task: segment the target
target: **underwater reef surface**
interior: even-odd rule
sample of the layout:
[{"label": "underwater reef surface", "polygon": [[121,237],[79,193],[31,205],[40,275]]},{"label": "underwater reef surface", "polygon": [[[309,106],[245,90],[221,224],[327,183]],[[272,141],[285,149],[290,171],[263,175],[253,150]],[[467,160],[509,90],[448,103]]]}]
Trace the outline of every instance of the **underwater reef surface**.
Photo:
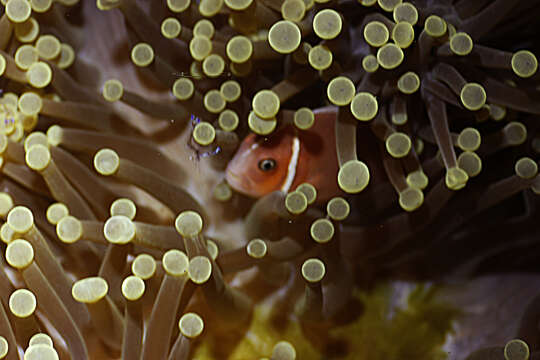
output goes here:
[{"label": "underwater reef surface", "polygon": [[538,70],[540,1],[486,0],[469,1],[329,0],[0,0],[0,263],[0,359],[376,359],[489,359],[523,360],[540,358],[539,235],[540,76]]}]

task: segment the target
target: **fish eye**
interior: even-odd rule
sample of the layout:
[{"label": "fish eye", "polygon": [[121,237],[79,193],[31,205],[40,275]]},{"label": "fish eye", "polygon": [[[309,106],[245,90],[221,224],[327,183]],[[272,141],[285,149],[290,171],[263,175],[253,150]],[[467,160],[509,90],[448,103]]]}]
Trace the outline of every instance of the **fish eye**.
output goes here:
[{"label": "fish eye", "polygon": [[268,158],[270,159],[264,159],[260,161],[259,161],[258,165],[259,169],[266,172],[271,170],[276,167],[276,162],[274,159]]}]

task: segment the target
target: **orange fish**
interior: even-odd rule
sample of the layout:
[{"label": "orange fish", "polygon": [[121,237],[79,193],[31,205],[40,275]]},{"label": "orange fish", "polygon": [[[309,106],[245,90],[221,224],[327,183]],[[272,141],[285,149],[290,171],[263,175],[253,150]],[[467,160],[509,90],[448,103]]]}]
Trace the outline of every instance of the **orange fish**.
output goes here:
[{"label": "orange fish", "polygon": [[273,191],[280,190],[286,193],[294,190],[299,185],[305,182],[312,184],[317,190],[317,202],[323,202],[340,193],[337,181],[338,166],[334,131],[334,125],[337,118],[337,107],[324,107],[314,111],[315,118],[314,125],[308,130],[299,130],[292,126],[286,126],[267,137],[251,134],[246,137],[226,169],[226,179],[229,185],[238,192],[254,197],[260,197]]}]

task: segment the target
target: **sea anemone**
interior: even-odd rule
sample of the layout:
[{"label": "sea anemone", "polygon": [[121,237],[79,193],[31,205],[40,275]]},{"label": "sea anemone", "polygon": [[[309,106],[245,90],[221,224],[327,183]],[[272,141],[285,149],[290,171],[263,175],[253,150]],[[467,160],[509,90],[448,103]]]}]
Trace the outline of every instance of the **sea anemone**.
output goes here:
[{"label": "sea anemone", "polygon": [[[449,358],[526,360],[540,354],[538,296],[517,313],[518,330],[496,344],[479,343],[448,355],[442,347],[468,312],[452,301],[451,288],[478,275],[538,271],[540,225],[538,221],[540,80],[537,69],[539,0],[439,0],[166,0],[2,0],[0,24],[0,233],[2,252],[0,278],[0,359],[52,359],[296,359],[440,359]],[[326,201],[314,184],[304,183],[288,192],[274,191],[254,200],[235,192],[224,179],[225,169],[241,143],[251,132],[266,140],[285,127],[308,132],[316,119],[314,109],[329,105],[336,108],[335,137],[337,166],[320,163],[315,171],[337,180],[341,193]]]}]

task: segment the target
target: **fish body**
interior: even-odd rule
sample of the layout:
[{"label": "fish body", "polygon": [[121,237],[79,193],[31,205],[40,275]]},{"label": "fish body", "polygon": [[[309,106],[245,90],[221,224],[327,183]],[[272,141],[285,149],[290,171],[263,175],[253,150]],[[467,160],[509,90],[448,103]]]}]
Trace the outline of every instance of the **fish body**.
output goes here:
[{"label": "fish body", "polygon": [[314,124],[309,130],[298,130],[292,125],[284,127],[266,137],[253,134],[248,135],[241,144],[236,154],[230,162],[226,170],[226,180],[232,188],[241,193],[254,197],[260,197],[274,191],[280,190],[286,193],[295,190],[297,186],[305,182],[312,184],[317,190],[317,202],[323,202],[341,193],[337,181],[338,165],[335,140],[335,122],[337,118],[337,107],[325,107],[314,110],[315,119]]}]

